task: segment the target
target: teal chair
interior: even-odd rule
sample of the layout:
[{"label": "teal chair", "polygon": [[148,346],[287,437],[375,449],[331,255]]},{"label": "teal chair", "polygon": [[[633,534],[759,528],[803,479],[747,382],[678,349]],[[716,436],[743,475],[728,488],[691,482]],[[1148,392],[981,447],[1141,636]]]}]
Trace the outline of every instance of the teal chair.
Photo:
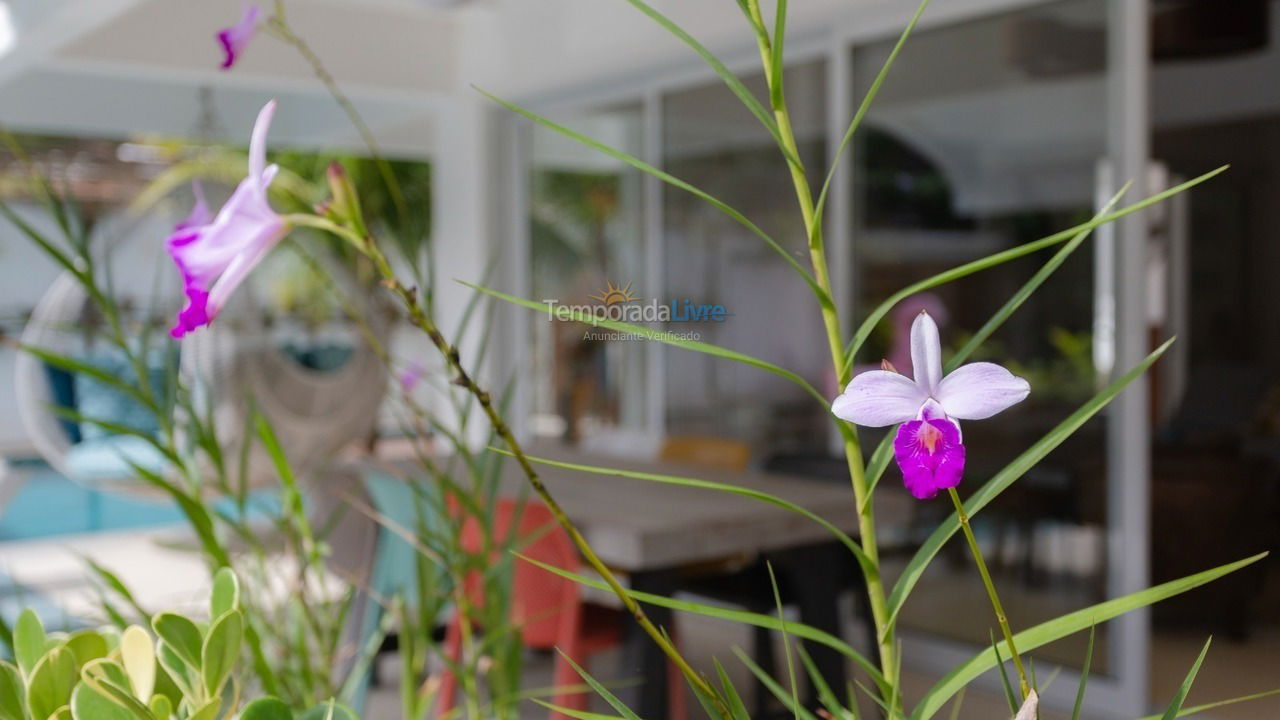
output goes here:
[{"label": "teal chair", "polygon": [[[342,538],[342,543],[352,539],[358,545],[372,539],[372,563],[367,564],[367,586],[361,589],[351,613],[353,632],[350,643],[356,657],[348,671],[360,673],[348,680],[347,702],[356,711],[363,711],[370,685],[376,673],[376,665],[380,648],[371,647],[373,643],[383,644],[380,629],[386,617],[386,603],[390,598],[399,597],[411,602],[416,600],[418,593],[419,552],[415,546],[403,536],[404,532],[417,534],[420,526],[432,533],[446,532],[449,527],[444,515],[443,497],[438,487],[433,484],[395,476],[380,468],[363,467],[358,470],[363,497],[357,499],[376,512],[383,523],[368,517],[367,513],[347,509],[362,518],[363,529],[355,531],[359,538]],[[443,569],[430,563],[435,576],[427,580],[428,587],[443,587],[447,579]],[[361,658],[370,662],[366,668],[356,667]],[[338,529],[349,536],[350,529]]]}]

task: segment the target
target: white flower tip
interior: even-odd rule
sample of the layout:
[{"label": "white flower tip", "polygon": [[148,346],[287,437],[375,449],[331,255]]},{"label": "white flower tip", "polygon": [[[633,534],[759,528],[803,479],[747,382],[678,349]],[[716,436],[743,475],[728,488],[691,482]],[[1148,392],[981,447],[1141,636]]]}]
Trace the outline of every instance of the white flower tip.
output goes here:
[{"label": "white flower tip", "polygon": [[1038,694],[1034,689],[1029,691],[1027,698],[1015,717],[1014,720],[1035,720],[1038,706]]}]

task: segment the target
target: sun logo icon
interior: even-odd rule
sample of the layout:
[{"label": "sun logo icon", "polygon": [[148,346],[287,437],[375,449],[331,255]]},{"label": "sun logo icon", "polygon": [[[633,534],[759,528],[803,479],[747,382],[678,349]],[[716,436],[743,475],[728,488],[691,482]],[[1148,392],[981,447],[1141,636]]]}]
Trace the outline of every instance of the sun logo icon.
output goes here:
[{"label": "sun logo icon", "polygon": [[611,306],[617,304],[627,303],[637,301],[638,297],[632,294],[633,287],[633,283],[628,283],[625,287],[612,285],[612,282],[607,280],[605,291],[598,295],[594,295],[590,297],[606,306]]}]

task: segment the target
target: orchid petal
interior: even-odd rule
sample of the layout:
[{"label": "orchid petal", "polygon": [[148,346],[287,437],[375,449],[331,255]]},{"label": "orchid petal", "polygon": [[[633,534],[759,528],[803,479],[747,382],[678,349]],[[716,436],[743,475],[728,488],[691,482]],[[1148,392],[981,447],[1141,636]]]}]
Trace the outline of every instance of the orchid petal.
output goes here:
[{"label": "orchid petal", "polygon": [[862,373],[853,378],[845,390],[832,404],[832,412],[842,419],[866,427],[880,427],[905,422],[916,417],[923,403],[928,399],[924,391],[908,378],[895,372],[874,370]]},{"label": "orchid petal", "polygon": [[231,68],[256,32],[261,10],[257,4],[250,4],[245,7],[241,20],[234,25],[222,30],[217,34],[217,38],[222,46],[224,53],[224,59],[221,66],[223,70]]},{"label": "orchid petal", "polygon": [[263,178],[266,167],[266,141],[272,119],[278,102],[273,99],[264,106],[257,117],[252,131],[249,149],[249,178],[264,187],[270,181]]},{"label": "orchid petal", "polygon": [[211,319],[218,313],[234,291],[247,277],[254,268],[286,233],[286,228],[282,222],[274,226],[266,225],[254,229],[253,243],[246,252],[236,256],[210,289],[208,299],[209,315]]},{"label": "orchid petal", "polygon": [[175,231],[183,230],[207,224],[213,219],[207,204],[201,183],[197,180],[192,182],[192,191],[195,198],[195,204],[187,217],[175,226]]},{"label": "orchid petal", "polygon": [[1016,376],[1003,367],[992,363],[980,362],[962,366],[945,377],[939,385],[935,396],[948,416],[959,419],[978,420],[990,417],[1025,399],[1030,391],[1029,383],[1024,379]]},{"label": "orchid petal", "polygon": [[938,327],[930,315],[922,311],[914,320],[911,329],[911,351],[913,379],[928,395],[935,395],[942,376],[941,350]]}]

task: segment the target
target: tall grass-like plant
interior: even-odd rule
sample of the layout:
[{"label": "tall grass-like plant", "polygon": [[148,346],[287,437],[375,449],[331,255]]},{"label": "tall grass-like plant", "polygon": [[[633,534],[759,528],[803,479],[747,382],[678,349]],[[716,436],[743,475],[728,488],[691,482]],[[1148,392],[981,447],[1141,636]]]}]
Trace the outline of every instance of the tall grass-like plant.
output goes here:
[{"label": "tall grass-like plant", "polygon": [[[519,636],[508,622],[510,559],[493,566],[491,555],[509,558],[515,539],[492,532],[494,505],[477,499],[494,496],[504,457],[474,449],[467,407],[475,401],[434,370],[402,367],[379,341],[345,289],[330,281],[318,259],[330,243],[322,236],[290,239],[299,267],[338,315],[355,325],[398,381],[388,403],[412,446],[414,463],[377,470],[405,487],[407,526],[385,516],[356,490],[341,498],[347,514],[364,514],[413,548],[413,579],[386,594],[330,567],[330,528],[341,516],[316,514],[306,496],[316,487],[293,471],[293,448],[283,445],[270,420],[254,411],[242,419],[245,441],[238,448],[219,442],[228,435],[197,396],[196,380],[179,371],[176,353],[164,353],[166,368],[159,383],[148,364],[164,342],[164,320],[152,309],[124,308],[111,275],[112,238],[93,235],[81,220],[76,202],[29,162],[31,193],[54,220],[52,233],[41,232],[0,200],[0,214],[84,290],[90,312],[104,321],[86,329],[94,342],[124,356],[132,371],[116,377],[63,349],[11,344],[14,350],[33,354],[49,366],[90,377],[133,401],[156,420],[155,435],[68,408],[50,408],[72,421],[143,439],[167,462],[163,472],[133,464],[136,483],[170,499],[181,511],[211,578],[224,578],[234,569],[237,616],[242,627],[232,654],[246,658],[235,676],[236,696],[200,715],[212,696],[193,699],[175,717],[229,717],[241,711],[240,702],[263,692],[272,698],[242,708],[246,719],[289,717],[333,699],[340,719],[354,715],[344,704],[359,705],[375,658],[391,628],[399,634],[403,718],[429,717],[439,702],[430,679],[451,663],[434,633],[456,606],[464,609],[467,642],[462,659],[452,669],[460,678],[460,707],[451,713],[509,718],[522,698]],[[156,608],[146,607],[112,569],[90,561],[87,569],[96,580],[101,610],[100,620],[122,631],[136,624],[149,625]],[[303,208],[329,195],[329,176],[322,171],[319,185],[293,174],[277,202]],[[245,479],[250,445],[260,445],[271,462],[277,485],[254,491]],[[464,313],[464,332],[484,334],[475,364],[483,364],[492,309],[478,294]],[[205,159],[180,165],[157,182],[160,191],[174,188],[174,175],[186,179],[211,172],[219,178],[226,163]],[[465,523],[474,523],[491,543],[479,553],[463,549],[457,540]],[[23,655],[25,628],[34,627],[33,615],[2,636],[12,653]],[[431,386],[447,406],[428,410],[415,400],[414,387]],[[481,575],[485,604],[467,606],[463,581]],[[367,627],[360,595],[381,609],[382,621]],[[347,253],[356,276],[373,277],[363,254]],[[3,134],[15,156],[26,162],[22,148],[12,136]],[[155,192],[136,209],[145,210],[163,193]],[[3,720],[28,720],[27,715],[8,715],[0,708]],[[340,172],[341,183],[355,182]],[[230,386],[214,392],[239,392]]]},{"label": "tall grass-like plant", "polygon": [[[828,688],[794,638],[823,644],[843,654],[872,680],[863,690],[884,717],[925,720],[938,714],[981,674],[1012,661],[1017,671],[1017,694],[1009,682],[1010,715],[1022,720],[1035,714],[1039,689],[1029,654],[1046,644],[1214,580],[1261,559],[1261,554],[1082,609],[1029,628],[1015,629],[1004,616],[993,580],[982,572],[1001,638],[953,669],[909,704],[901,681],[902,657],[895,627],[902,608],[931,562],[957,532],[965,535],[978,567],[986,568],[969,521],[1152,366],[1168,348],[1170,340],[1120,375],[964,499],[952,485],[948,490],[956,510],[940,523],[892,583],[884,576],[877,541],[874,491],[894,457],[893,433],[868,454],[852,423],[831,418],[846,460],[851,491],[847,511],[858,519],[856,538],[784,498],[693,478],[557,463],[528,455],[504,418],[500,400],[477,380],[476,366],[461,355],[458,341],[439,330],[429,289],[432,268],[427,267],[425,286],[401,278],[387,252],[402,240],[385,237],[387,227],[366,216],[353,186],[339,173],[332,174],[331,202],[319,211],[286,213],[278,218],[286,229],[313,229],[339,238],[368,264],[411,325],[428,336],[451,383],[467,396],[462,411],[474,409],[489,428],[492,444],[515,462],[533,494],[549,508],[599,579],[544,569],[614,593],[639,625],[681,671],[709,717],[744,720],[749,716],[736,688],[718,662],[713,672],[694,668],[643,609],[652,605],[778,630],[787,644],[788,677],[771,679],[742,655],[742,662],[798,717],[815,718],[814,710],[801,706],[794,691],[799,667],[812,678],[827,716],[863,718],[856,697],[840,697],[841,688]],[[874,652],[864,653],[823,631],[776,615],[739,611],[628,590],[592,550],[538,477],[541,463],[737,495],[788,509],[820,525],[845,547],[862,572],[875,629]],[[956,371],[1097,227],[1142,210],[1209,179],[1222,169],[1118,209],[1120,194],[1093,220],[917,281],[874,308],[850,336],[845,334],[828,263],[823,216],[837,165],[928,2],[922,2],[854,115],[820,187],[811,185],[798,151],[783,83],[788,1],[778,0],[767,15],[758,0],[736,0],[747,30],[758,48],[768,96],[759,99],[696,39],[643,0],[626,0],[704,59],[776,143],[793,189],[808,248],[807,264],[796,259],[743,212],[659,168],[490,94],[491,98],[515,113],[696,196],[741,225],[779,256],[811,292],[824,329],[825,354],[842,389],[851,385],[855,360],[874,328],[896,304],[909,296],[1037,252],[1057,250],[941,370]],[[229,66],[259,26],[296,48],[359,129],[374,157],[380,157],[374,137],[319,59],[287,23],[284,3],[278,0],[271,15],[252,9],[241,24],[222,33]],[[564,319],[617,330],[772,373],[796,384],[825,410],[832,402],[792,370],[727,348],[684,340],[646,328],[571,311]],[[428,669],[409,648],[403,691],[411,718],[430,710],[418,701],[430,694],[430,683],[419,683]],[[494,485],[461,486],[447,468],[437,471],[424,459],[430,477],[479,506],[492,500]],[[472,679],[466,717],[501,716],[475,687],[485,671],[477,664],[458,668]],[[462,437],[450,445],[467,477],[489,477]],[[401,529],[418,543],[423,562],[451,567],[424,539],[435,537],[425,528]],[[637,717],[617,697],[583,670],[583,679],[621,718]],[[416,624],[402,606],[396,606],[409,642],[426,642],[431,616]],[[1181,707],[1200,664],[1199,659],[1163,716],[1169,719],[1193,710]],[[547,313],[547,305],[474,285],[490,297]],[[252,653],[262,683],[275,682],[271,658],[259,649]],[[188,513],[197,531],[212,521],[197,506]],[[270,184],[270,174],[258,167],[245,183]],[[396,212],[403,212],[401,190],[388,190]],[[463,613],[469,612],[464,592],[451,595]],[[556,707],[571,717],[593,718],[602,716]],[[491,615],[476,624],[491,629],[501,621]],[[200,533],[212,556],[224,551]],[[199,505],[190,495],[173,494],[181,502]],[[217,228],[196,231],[196,243]],[[391,189],[396,181],[385,170],[381,174]],[[917,421],[951,421],[924,414]],[[251,264],[255,257],[245,250],[241,258]]]}]

